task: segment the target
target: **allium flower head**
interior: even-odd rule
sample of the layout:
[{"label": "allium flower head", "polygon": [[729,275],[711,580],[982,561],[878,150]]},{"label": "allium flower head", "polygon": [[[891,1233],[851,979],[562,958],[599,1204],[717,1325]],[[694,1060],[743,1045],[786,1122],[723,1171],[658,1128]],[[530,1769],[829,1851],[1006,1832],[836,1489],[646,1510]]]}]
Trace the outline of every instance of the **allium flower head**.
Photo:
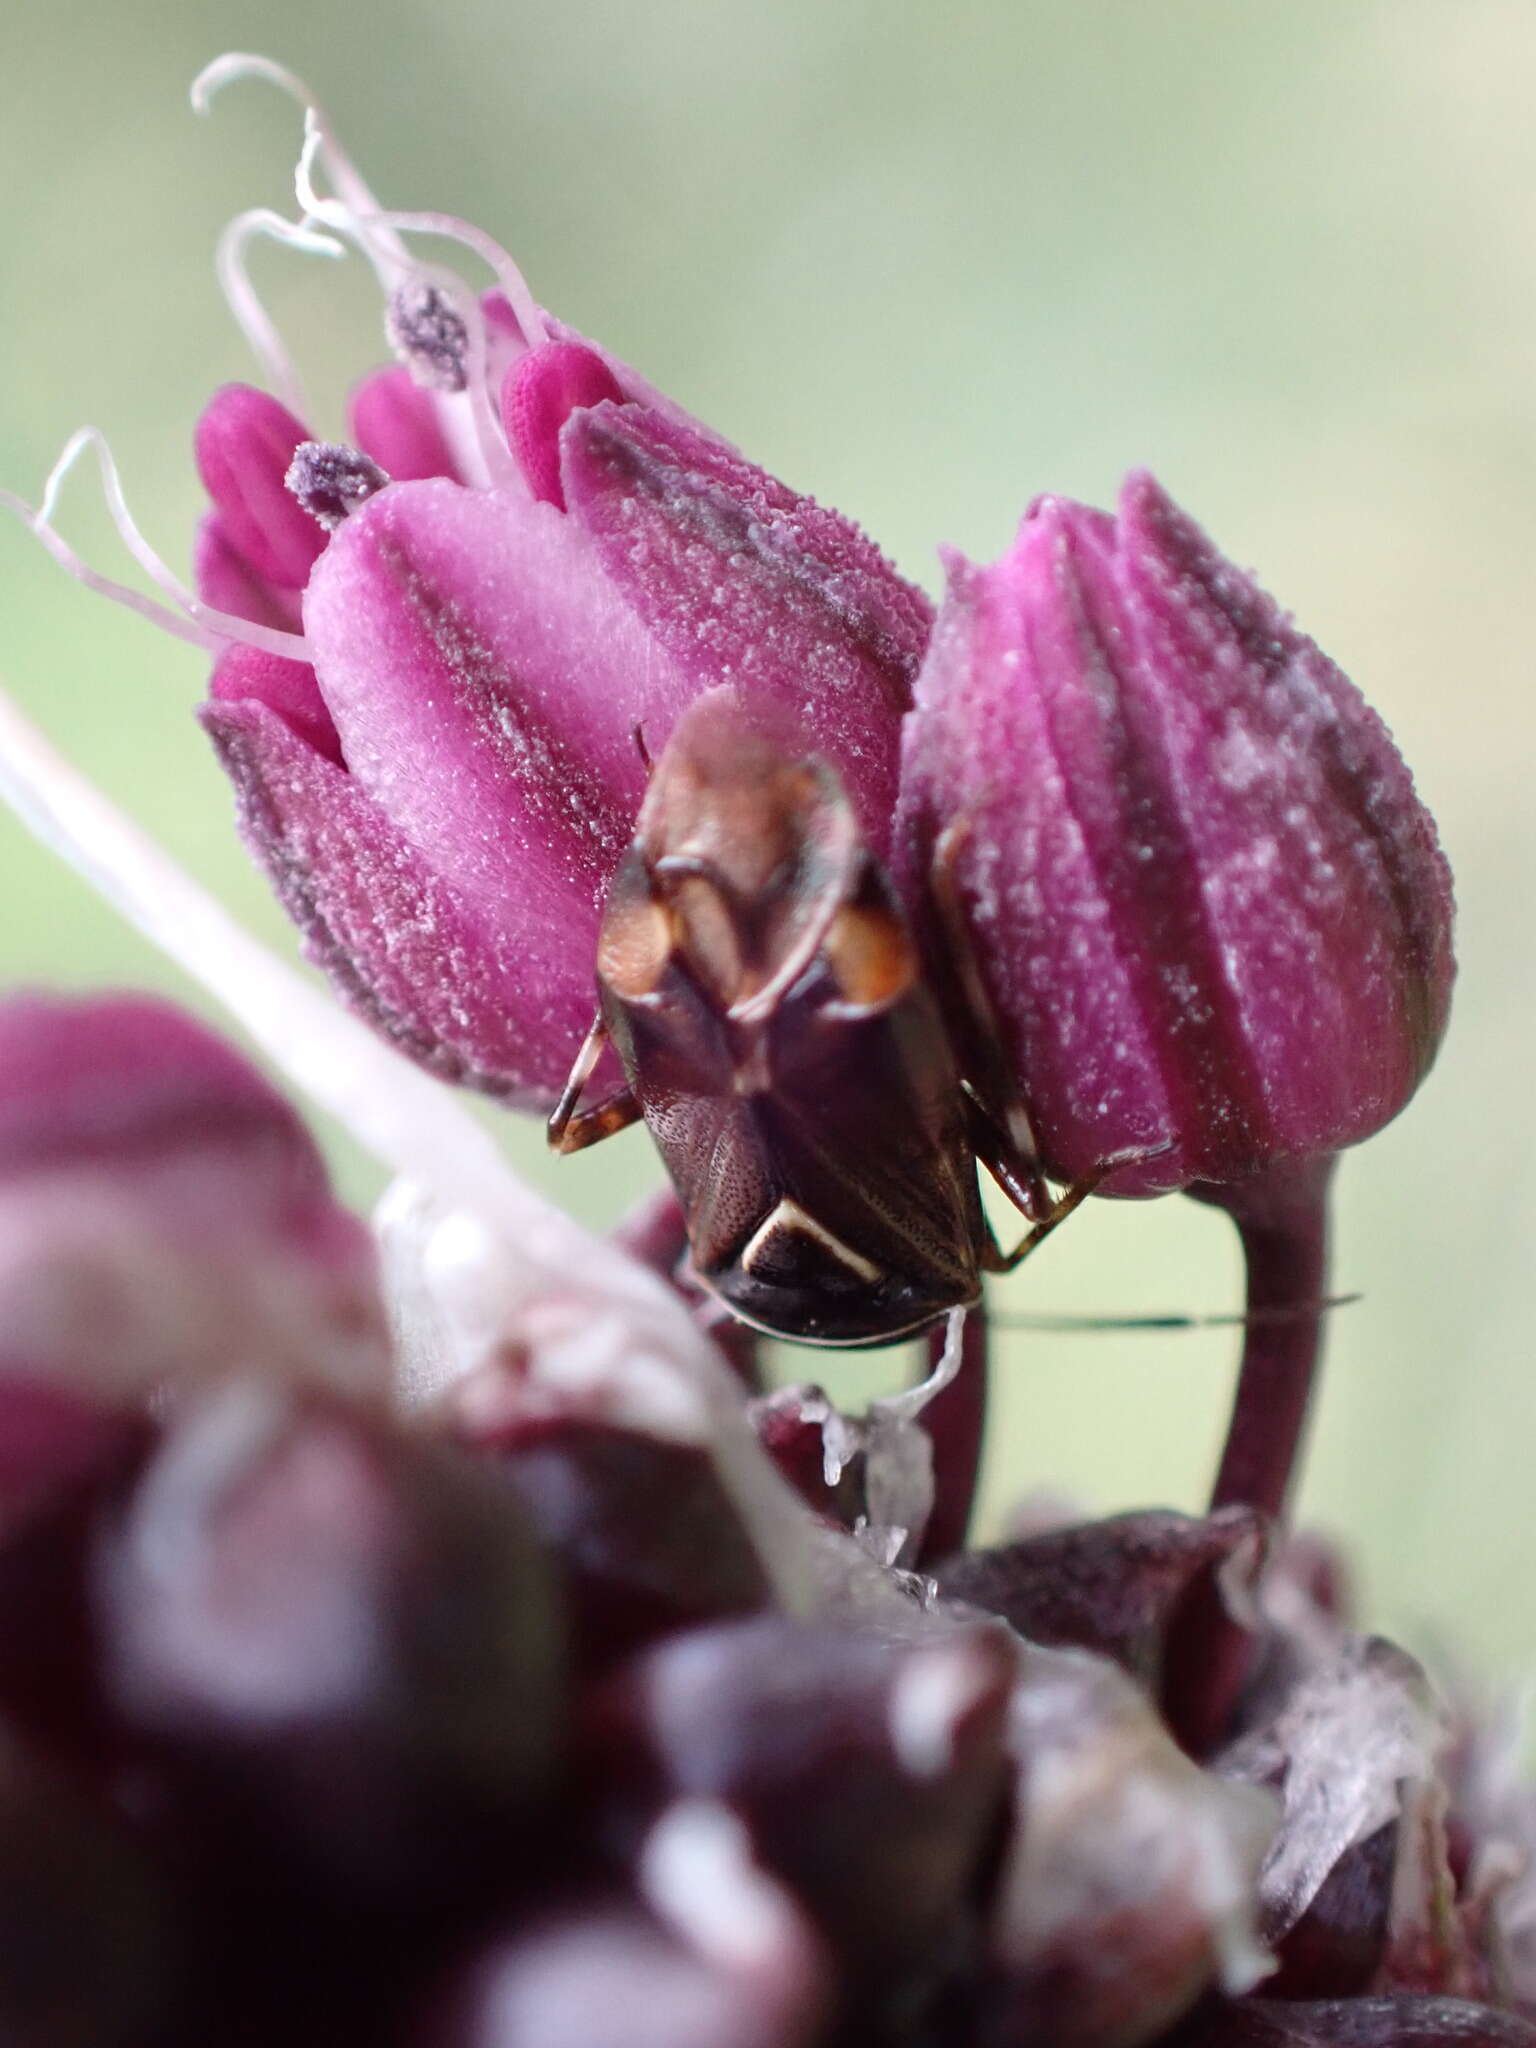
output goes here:
[{"label": "allium flower head", "polygon": [[[27,999],[0,1010],[0,2035],[44,2048],[329,2041],[448,2048],[1536,2048],[1532,1816],[1474,1712],[1446,1707],[1411,1656],[1354,1629],[1332,1560],[1280,1526],[1323,1306],[1329,1160],[1399,1109],[1435,1053],[1450,989],[1448,882],[1431,827],[1384,732],[1330,663],[1142,477],[1112,517],[1041,499],[1002,564],[956,570],[940,625],[856,530],[776,483],[535,302],[505,252],[460,221],[382,212],[312,104],[295,222],[246,215],[226,237],[220,269],[273,386],[215,393],[195,435],[210,508],[184,592],[139,536],[97,444],[123,537],[176,609],[116,590],[214,655],[205,721],[236,784],[245,831],[357,1019],[255,943],[0,703],[0,786],[395,1176],[369,1236],[335,1204],[304,1128],[249,1065],[161,1004]],[[966,1549],[986,1386],[985,1239],[972,1169],[982,1158],[1032,1216],[1048,1198],[1034,1141],[1071,1204],[1110,1166],[1117,1192],[1219,1191],[1242,1229],[1253,1312],[1216,1512],[1022,1523],[1009,1543]],[[797,1151],[762,1118],[761,1176],[788,1235],[839,1261],[853,1316],[922,1248],[970,1259],[927,1378],[852,1414],[808,1384],[763,1393],[751,1342],[716,1343],[677,1264],[688,1226],[717,1201],[725,1245],[756,1197],[734,1112],[799,1081]],[[531,1106],[552,1100],[592,1012],[595,953],[644,1110],[689,1153],[680,1191],[600,1240],[524,1187],[435,1073]],[[378,273],[393,364],[363,378],[346,424],[317,421],[243,272],[255,232],[318,252],[353,242]],[[664,975],[687,979],[678,1057],[634,1058]],[[889,1227],[878,1266],[828,1230],[840,1180]],[[410,254],[420,232],[465,244],[495,273],[486,295]],[[58,480],[29,522],[90,583],[51,522]]]}]

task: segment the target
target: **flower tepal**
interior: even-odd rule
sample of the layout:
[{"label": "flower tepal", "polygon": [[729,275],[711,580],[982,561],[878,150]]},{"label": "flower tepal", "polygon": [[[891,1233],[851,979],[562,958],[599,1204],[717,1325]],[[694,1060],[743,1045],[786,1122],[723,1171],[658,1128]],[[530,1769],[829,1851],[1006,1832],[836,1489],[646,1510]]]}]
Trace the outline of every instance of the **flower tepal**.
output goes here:
[{"label": "flower tepal", "polygon": [[[550,1106],[591,1017],[598,908],[643,796],[647,766],[692,697],[725,682],[786,713],[841,767],[875,845],[887,844],[896,791],[899,726],[927,637],[930,608],[856,529],[748,464],[618,361],[539,310],[508,257],[476,229],[443,216],[382,211],[312,106],[298,188],[306,216],[288,238],[312,247],[320,231],[355,242],[378,273],[397,367],[370,372],[354,391],[346,440],[329,440],[274,395],[241,385],[216,393],[197,427],[198,465],[212,502],[196,560],[200,602],[238,621],[219,641],[205,724],[236,787],[243,831],[316,958],[349,1001],[424,1065],[531,1109]],[[420,231],[459,241],[492,265],[496,288],[480,297],[450,273],[414,261],[406,239]],[[236,59],[209,82],[255,67]]]}]

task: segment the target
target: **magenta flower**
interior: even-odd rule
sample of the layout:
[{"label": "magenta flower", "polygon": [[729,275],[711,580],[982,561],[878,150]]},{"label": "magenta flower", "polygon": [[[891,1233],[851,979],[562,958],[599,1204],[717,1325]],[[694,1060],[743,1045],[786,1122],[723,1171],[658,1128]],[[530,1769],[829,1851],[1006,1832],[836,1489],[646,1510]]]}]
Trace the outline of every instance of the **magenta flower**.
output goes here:
[{"label": "magenta flower", "polygon": [[164,1003],[134,996],[67,999],[27,994],[0,1005],[0,1372],[130,1403],[169,1376],[198,1377],[223,1355],[236,1328],[245,1364],[364,1389],[383,1385],[386,1344],[368,1233],[333,1201],[321,1155],[292,1110],[250,1066],[213,1035]]},{"label": "magenta flower", "polygon": [[[348,1002],[433,1070],[528,1108],[550,1108],[591,1017],[598,909],[645,790],[645,765],[693,696],[724,682],[783,715],[841,766],[873,843],[886,847],[895,800],[899,724],[926,640],[931,608],[856,528],[747,463],[617,361],[541,312],[508,259],[464,224],[380,213],[328,134],[317,128],[299,179],[313,221],[354,239],[373,260],[387,292],[387,330],[402,364],[367,375],[354,392],[346,442],[326,441],[275,396],[241,385],[217,393],[197,425],[197,463],[212,503],[197,546],[198,601],[220,634],[205,724],[236,786],[242,829],[318,962]],[[484,298],[412,262],[395,222],[433,224],[495,258],[501,286]],[[309,182],[318,160],[351,198],[321,199]]]}]

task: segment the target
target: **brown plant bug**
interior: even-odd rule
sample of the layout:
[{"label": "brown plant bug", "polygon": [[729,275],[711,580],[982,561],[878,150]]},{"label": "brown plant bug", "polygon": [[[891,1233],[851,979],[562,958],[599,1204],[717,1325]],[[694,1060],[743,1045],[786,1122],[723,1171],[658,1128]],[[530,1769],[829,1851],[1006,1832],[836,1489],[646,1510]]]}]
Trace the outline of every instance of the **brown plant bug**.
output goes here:
[{"label": "brown plant bug", "polygon": [[[690,708],[654,767],[634,838],[608,889],[597,950],[598,1013],[548,1127],[557,1151],[578,1151],[643,1117],[666,1164],[687,1220],[693,1277],[734,1315],[764,1333],[812,1345],[854,1347],[894,1342],[980,1300],[982,1274],[1013,1269],[1119,1161],[1053,1199],[1032,1150],[1024,1108],[996,1071],[967,1073],[921,966],[918,947],[890,882],[863,840],[850,799],[826,762],[786,751],[721,690]],[[976,1163],[981,1161],[1033,1226],[1011,1252],[1000,1248],[982,1209]],[[579,1101],[606,1043],[619,1053],[628,1085],[585,1111]],[[933,877],[939,918],[953,928],[943,847]],[[976,1009],[980,980],[961,952],[956,993]]]}]

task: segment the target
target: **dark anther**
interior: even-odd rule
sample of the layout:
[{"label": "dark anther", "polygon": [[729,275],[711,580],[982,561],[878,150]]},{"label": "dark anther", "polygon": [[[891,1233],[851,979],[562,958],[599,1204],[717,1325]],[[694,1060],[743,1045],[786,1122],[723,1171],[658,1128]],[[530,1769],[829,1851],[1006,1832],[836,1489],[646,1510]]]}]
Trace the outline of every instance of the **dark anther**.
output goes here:
[{"label": "dark anther", "polygon": [[297,446],[284,480],[287,488],[302,507],[326,530],[334,531],[349,514],[391,481],[388,475],[372,458],[348,444],[306,441]]},{"label": "dark anther", "polygon": [[386,313],[386,334],[391,347],[419,384],[449,392],[463,391],[467,381],[468,333],[464,318],[447,294],[435,285],[418,279],[400,286],[392,295]]}]

